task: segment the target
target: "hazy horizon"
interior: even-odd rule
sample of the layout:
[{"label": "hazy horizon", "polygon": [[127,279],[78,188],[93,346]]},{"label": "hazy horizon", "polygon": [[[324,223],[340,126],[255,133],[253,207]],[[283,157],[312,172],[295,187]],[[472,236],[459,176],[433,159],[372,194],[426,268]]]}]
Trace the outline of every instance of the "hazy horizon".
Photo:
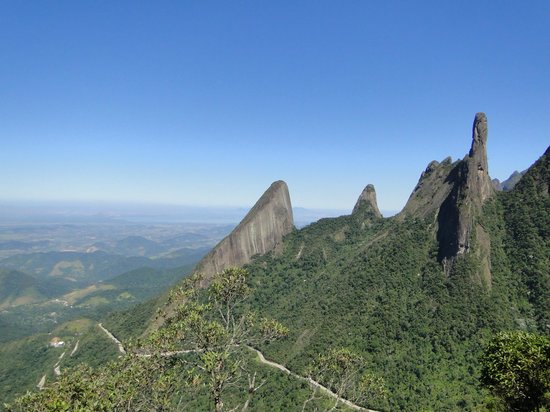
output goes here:
[{"label": "hazy horizon", "polygon": [[[161,223],[184,222],[227,224],[237,224],[253,206],[253,204],[241,207],[220,205],[216,206],[182,205],[153,203],[113,202],[57,201],[0,201],[0,224],[28,222],[38,223],[43,222],[76,222],[111,223],[122,222],[145,223]],[[335,217],[352,213],[350,209],[331,209],[305,208],[294,205],[293,210],[296,224],[307,224],[326,217]],[[388,217],[398,212],[396,211],[383,211],[384,216]]]}]

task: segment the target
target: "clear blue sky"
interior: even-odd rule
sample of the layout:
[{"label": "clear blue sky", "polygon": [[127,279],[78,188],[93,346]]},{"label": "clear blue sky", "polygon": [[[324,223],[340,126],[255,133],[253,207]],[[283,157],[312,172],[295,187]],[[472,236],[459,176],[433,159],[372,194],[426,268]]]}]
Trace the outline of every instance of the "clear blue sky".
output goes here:
[{"label": "clear blue sky", "polygon": [[539,157],[550,143],[550,2],[466,1],[312,1],[148,1],[4,1],[0,3],[0,200],[63,200],[145,202],[173,204],[250,206],[274,179],[288,182],[294,206],[350,209],[366,183],[374,183],[382,210],[401,210],[425,165],[434,159],[463,157],[469,150],[472,119],[477,111],[487,112],[489,123],[489,163],[491,177],[506,178],[513,170],[526,168]]}]

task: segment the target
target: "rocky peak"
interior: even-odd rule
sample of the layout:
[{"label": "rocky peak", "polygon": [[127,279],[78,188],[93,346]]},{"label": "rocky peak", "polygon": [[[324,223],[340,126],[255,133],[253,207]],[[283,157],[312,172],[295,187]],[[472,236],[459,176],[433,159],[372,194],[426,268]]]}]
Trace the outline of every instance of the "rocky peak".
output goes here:
[{"label": "rocky peak", "polygon": [[452,267],[454,261],[457,256],[470,252],[474,242],[477,246],[475,252],[482,261],[482,270],[479,277],[480,282],[490,285],[491,281],[490,270],[490,248],[489,237],[484,230],[476,221],[484,203],[495,191],[493,184],[488,173],[488,166],[486,146],[488,134],[487,119],[485,113],[477,113],[475,117],[472,132],[472,144],[468,155],[452,169],[446,180],[452,183],[451,191],[442,203],[437,215],[438,225],[437,238],[439,245],[439,259],[448,268]]},{"label": "rocky peak", "polygon": [[377,203],[375,188],[372,184],[368,184],[364,189],[360,195],[353,209],[352,214],[355,215],[359,213],[367,213],[371,215],[376,218],[382,218],[382,215],[379,210]]},{"label": "rocky peak", "polygon": [[241,266],[250,262],[253,255],[264,254],[274,249],[284,236],[292,231],[294,227],[292,207],[288,187],[284,181],[276,181],[269,187],[239,224],[228,236],[221,240],[215,248],[201,260],[195,268],[195,272],[201,272],[204,277],[204,285],[208,284],[214,274],[232,266]]},{"label": "rocky peak", "polygon": [[425,217],[437,211],[452,189],[452,182],[449,178],[451,172],[456,165],[449,156],[440,162],[436,161],[431,161],[422,173],[416,186],[410,196],[403,210],[398,217],[403,218],[408,216]]},{"label": "rocky peak", "polygon": [[438,258],[447,267],[451,267],[456,256],[469,252],[474,238],[478,246],[476,251],[484,262],[484,270],[480,277],[490,284],[490,270],[488,237],[480,226],[475,223],[483,204],[495,191],[488,173],[487,148],[488,129],[486,114],[477,112],[473,121],[471,147],[469,153],[461,160],[453,163],[449,157],[441,162],[432,161],[422,174],[404,209],[400,214],[399,218],[414,217],[426,218],[434,213],[437,221],[437,239],[439,246]]},{"label": "rocky peak", "polygon": [[468,166],[464,169],[467,179],[466,190],[470,190],[478,202],[483,203],[487,198],[493,194],[494,190],[488,171],[487,150],[486,151],[488,133],[487,120],[486,114],[480,112],[475,115],[472,134],[472,143],[470,151],[465,163]]},{"label": "rocky peak", "polygon": [[485,113],[477,113],[474,120],[472,135],[472,144],[469,154],[462,162],[459,166],[457,180],[452,194],[453,207],[457,215],[457,229],[456,250],[453,251],[452,255],[462,254],[468,251],[470,247],[473,224],[474,217],[481,212],[481,208],[486,199],[490,197],[495,191],[488,172],[488,166],[486,146],[488,134],[487,119]]},{"label": "rocky peak", "polygon": [[[216,245],[195,267],[194,272],[203,275],[199,287],[208,287],[214,275],[229,267],[238,267],[249,263],[254,255],[264,254],[275,249],[285,235],[291,232],[294,228],[292,207],[288,187],[284,181],[276,181],[268,188],[233,231]],[[174,305],[167,305],[167,315],[159,316],[152,320],[149,331],[160,326],[173,313]]]}]

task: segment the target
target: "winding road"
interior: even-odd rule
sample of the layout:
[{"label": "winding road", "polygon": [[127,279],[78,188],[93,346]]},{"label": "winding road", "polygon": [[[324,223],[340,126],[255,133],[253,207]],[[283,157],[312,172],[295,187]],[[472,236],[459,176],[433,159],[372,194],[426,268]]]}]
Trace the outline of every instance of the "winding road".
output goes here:
[{"label": "winding road", "polygon": [[[301,376],[291,371],[283,365],[266,359],[262,352],[257,349],[250,346],[245,346],[251,351],[257,354],[258,358],[261,363],[270,367],[278,369],[288,375],[300,380],[306,381],[314,387],[320,390],[330,397],[341,402],[350,408],[354,410],[366,412],[377,412],[377,411],[365,408],[355,404],[347,399],[341,397],[315,380]],[[126,351],[120,341],[100,323],[98,325],[107,335],[110,339],[118,345],[119,350],[122,354],[126,354]],[[194,350],[184,350],[180,351],[161,352],[160,355],[169,357],[184,353],[197,352]],[[150,354],[138,354],[138,356],[147,357],[153,356]]]},{"label": "winding road", "polygon": [[126,354],[126,351],[124,347],[120,341],[109,331],[101,324],[103,323],[98,323],[98,326],[106,333],[109,338],[115,342],[118,346],[119,352],[122,354]]}]

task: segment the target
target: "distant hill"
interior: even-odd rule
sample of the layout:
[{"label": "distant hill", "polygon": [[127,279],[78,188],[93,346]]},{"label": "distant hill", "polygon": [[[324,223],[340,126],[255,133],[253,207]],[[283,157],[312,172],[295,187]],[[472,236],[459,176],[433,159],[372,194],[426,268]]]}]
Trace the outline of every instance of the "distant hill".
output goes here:
[{"label": "distant hill", "polygon": [[127,257],[116,255],[112,255],[100,251],[92,253],[70,252],[54,252],[23,254],[12,256],[0,261],[0,266],[23,271],[41,279],[56,278],[62,278],[77,281],[92,281],[105,280],[130,270],[149,265],[151,260],[141,257]]},{"label": "distant hill", "polygon": [[501,182],[497,179],[493,179],[492,181],[495,188],[500,191],[509,191],[513,189],[527,171],[528,170],[525,170],[521,172],[515,171],[511,174],[509,178],[502,182]]},{"label": "distant hill", "polygon": [[12,306],[16,306],[36,302],[46,298],[43,288],[39,281],[31,276],[19,271],[7,269],[0,269],[0,309]]},{"label": "distant hill", "polygon": [[110,310],[123,308],[127,307],[158,295],[164,292],[171,286],[179,280],[186,276],[192,269],[194,265],[192,264],[172,269],[158,269],[145,267],[137,269],[124,273],[106,281],[95,284],[86,288],[74,291],[69,294],[64,296],[65,299],[74,298],[71,303],[77,306],[86,306],[90,307],[97,306],[107,306]]},{"label": "distant hill", "polygon": [[9,240],[5,241],[0,241],[0,250],[11,250],[28,251],[34,248],[39,247],[43,247],[47,246],[52,242],[48,241],[36,241],[28,242],[13,240]]},{"label": "distant hill", "polygon": [[0,267],[27,272],[38,279],[47,280],[60,279],[75,282],[75,286],[111,279],[126,272],[145,267],[160,268],[172,268],[184,265],[196,263],[202,256],[208,252],[209,248],[201,248],[199,249],[183,249],[173,253],[168,257],[157,259],[152,259],[141,256],[129,256],[115,255],[100,251],[91,253],[75,252],[53,252],[22,254],[11,256],[0,261]]},{"label": "distant hill", "polygon": [[128,236],[128,237],[115,241],[110,244],[105,242],[101,243],[96,243],[91,246],[91,249],[101,250],[109,253],[122,255],[125,256],[143,256],[152,257],[164,251],[164,247],[158,243],[140,236]]}]

